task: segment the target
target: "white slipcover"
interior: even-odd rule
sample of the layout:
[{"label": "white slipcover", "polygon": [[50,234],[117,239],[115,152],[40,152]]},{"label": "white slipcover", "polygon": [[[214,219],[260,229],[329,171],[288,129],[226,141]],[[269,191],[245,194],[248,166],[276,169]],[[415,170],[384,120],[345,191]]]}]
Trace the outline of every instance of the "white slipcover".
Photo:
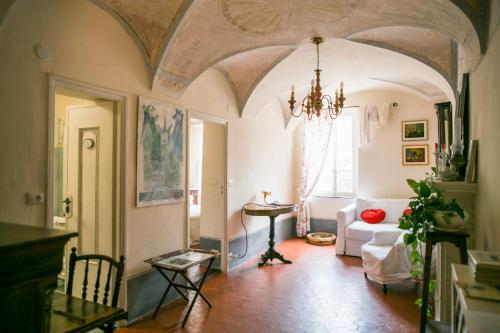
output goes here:
[{"label": "white slipcover", "polygon": [[409,254],[408,249],[403,243],[404,232],[400,231],[376,231],[372,240],[361,247],[363,267],[365,272],[369,278],[381,284],[388,284],[395,283],[411,278],[411,265],[409,259]]},{"label": "white slipcover", "polygon": [[[337,229],[336,254],[342,255],[361,256],[361,246],[365,243],[371,240],[375,231],[398,231],[399,218],[402,216],[404,210],[408,207],[409,199],[371,199],[357,198],[354,203],[342,209],[337,212]],[[381,223],[373,224],[369,224],[361,220],[360,214],[367,209],[382,209],[386,212],[386,217]]]}]

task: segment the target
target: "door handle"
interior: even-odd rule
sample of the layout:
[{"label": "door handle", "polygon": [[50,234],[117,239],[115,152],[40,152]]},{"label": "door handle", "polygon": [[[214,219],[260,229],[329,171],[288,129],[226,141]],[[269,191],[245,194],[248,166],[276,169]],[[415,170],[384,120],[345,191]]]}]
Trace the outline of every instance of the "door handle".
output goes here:
[{"label": "door handle", "polygon": [[72,215],[72,196],[69,194],[67,194],[66,199],[62,201],[65,205],[65,207],[64,211],[65,211],[64,215],[66,218],[70,218]]}]

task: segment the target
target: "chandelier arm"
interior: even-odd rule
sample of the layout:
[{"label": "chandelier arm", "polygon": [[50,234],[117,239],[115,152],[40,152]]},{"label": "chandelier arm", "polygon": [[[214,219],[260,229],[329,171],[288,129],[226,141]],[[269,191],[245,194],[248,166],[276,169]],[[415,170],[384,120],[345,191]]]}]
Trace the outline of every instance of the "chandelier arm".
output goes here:
[{"label": "chandelier arm", "polygon": [[[302,108],[299,113],[295,114],[294,111],[294,109],[291,109],[291,115],[294,117],[299,117],[301,116],[303,112]],[[294,108],[297,109],[299,108]]]}]

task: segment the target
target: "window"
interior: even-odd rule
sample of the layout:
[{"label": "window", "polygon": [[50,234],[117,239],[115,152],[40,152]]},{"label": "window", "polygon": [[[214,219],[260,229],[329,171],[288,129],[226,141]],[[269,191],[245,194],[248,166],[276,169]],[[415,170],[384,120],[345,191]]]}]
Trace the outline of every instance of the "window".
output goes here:
[{"label": "window", "polygon": [[314,191],[314,195],[321,196],[341,196],[352,197],[356,196],[357,188],[357,167],[358,145],[358,109],[345,109],[342,114],[333,122],[332,134],[324,167]]}]

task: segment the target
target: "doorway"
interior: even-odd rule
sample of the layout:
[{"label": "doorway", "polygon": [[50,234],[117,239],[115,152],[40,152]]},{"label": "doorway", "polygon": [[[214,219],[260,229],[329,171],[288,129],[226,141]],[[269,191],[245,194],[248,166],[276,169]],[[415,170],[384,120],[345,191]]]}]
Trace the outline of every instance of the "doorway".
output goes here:
[{"label": "doorway", "polygon": [[[123,116],[121,111],[124,107],[122,98],[97,91],[82,84],[71,83],[63,79],[51,78],[49,129],[49,156],[47,202],[47,227],[78,232],[78,237],[73,238],[67,243],[63,263],[63,269],[59,276],[57,291],[64,292],[65,287],[70,249],[75,246],[79,254],[99,253],[117,259],[124,251],[124,233],[122,208],[123,186],[121,157]],[[76,267],[74,286],[81,286],[80,280],[84,270]],[[97,269],[97,263],[89,262],[89,270]],[[80,291],[76,287],[75,294]]]},{"label": "doorway", "polygon": [[188,124],[189,148],[188,175],[187,179],[188,185],[187,224],[187,243],[189,248],[207,250],[215,250],[221,253],[221,260],[217,259],[212,266],[214,269],[226,271],[227,253],[226,225],[227,197],[226,193],[227,175],[227,122],[221,119],[190,111]]}]

